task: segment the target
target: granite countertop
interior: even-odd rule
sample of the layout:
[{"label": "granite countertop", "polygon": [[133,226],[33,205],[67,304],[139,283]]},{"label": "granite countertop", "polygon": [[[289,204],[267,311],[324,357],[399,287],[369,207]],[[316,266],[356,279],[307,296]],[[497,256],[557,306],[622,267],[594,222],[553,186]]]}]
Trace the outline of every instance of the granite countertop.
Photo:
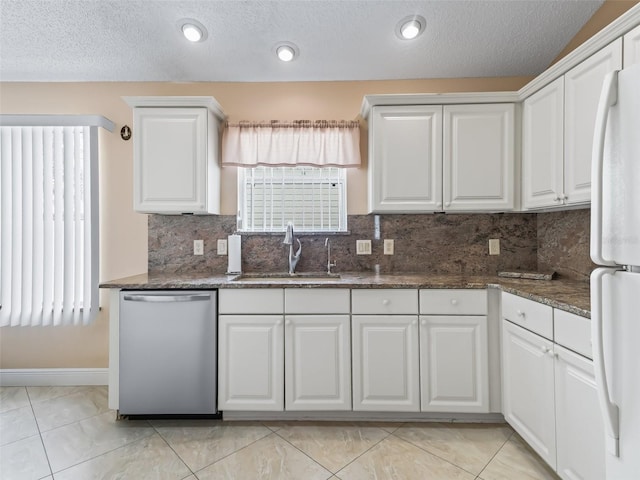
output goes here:
[{"label": "granite countertop", "polygon": [[339,273],[340,277],[319,279],[301,277],[289,278],[271,278],[243,280],[236,275],[215,274],[210,276],[190,274],[141,274],[102,283],[100,288],[141,289],[199,289],[222,288],[393,288],[443,288],[452,289],[495,288],[585,317],[590,318],[590,291],[588,283],[565,279],[545,280],[532,280],[505,278],[492,275],[469,276],[446,274],[409,273],[405,274],[376,274],[363,272]]}]

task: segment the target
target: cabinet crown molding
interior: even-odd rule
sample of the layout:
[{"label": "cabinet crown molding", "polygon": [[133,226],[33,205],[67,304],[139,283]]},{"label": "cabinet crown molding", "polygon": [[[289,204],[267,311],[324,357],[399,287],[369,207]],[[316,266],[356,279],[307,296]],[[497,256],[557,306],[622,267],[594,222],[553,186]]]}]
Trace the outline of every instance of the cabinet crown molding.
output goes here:
[{"label": "cabinet crown molding", "polygon": [[373,106],[392,105],[443,105],[450,104],[520,102],[564,74],[584,60],[631,30],[640,24],[640,2],[557,62],[548,68],[516,92],[482,92],[440,93],[392,94],[370,95],[365,96],[362,103],[360,114],[363,119],[367,119]]},{"label": "cabinet crown molding", "polygon": [[227,118],[223,111],[221,105],[217,102],[215,98],[207,96],[123,96],[122,98],[131,108],[140,107],[162,107],[166,108],[177,107],[203,107],[211,111],[214,116],[223,121]]}]

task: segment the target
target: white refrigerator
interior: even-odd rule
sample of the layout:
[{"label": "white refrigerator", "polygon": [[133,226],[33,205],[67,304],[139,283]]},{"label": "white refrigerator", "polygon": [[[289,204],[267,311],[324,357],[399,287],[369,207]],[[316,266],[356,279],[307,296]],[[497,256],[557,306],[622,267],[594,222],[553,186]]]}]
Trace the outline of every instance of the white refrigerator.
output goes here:
[{"label": "white refrigerator", "polygon": [[591,231],[591,258],[598,266],[591,275],[591,307],[593,356],[600,404],[605,427],[606,463],[606,480],[629,480],[640,479],[640,64],[620,71],[610,73],[604,82],[597,115],[593,149]]}]

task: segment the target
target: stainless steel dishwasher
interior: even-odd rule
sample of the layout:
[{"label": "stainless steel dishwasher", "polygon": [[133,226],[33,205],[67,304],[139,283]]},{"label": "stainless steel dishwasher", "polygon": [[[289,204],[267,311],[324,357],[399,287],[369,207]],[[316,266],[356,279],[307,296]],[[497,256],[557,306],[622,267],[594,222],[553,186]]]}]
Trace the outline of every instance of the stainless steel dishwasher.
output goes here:
[{"label": "stainless steel dishwasher", "polygon": [[216,362],[217,354],[216,329],[217,325],[216,290],[174,290],[152,291],[120,291],[119,360],[119,414],[124,415],[210,415],[216,413]]}]

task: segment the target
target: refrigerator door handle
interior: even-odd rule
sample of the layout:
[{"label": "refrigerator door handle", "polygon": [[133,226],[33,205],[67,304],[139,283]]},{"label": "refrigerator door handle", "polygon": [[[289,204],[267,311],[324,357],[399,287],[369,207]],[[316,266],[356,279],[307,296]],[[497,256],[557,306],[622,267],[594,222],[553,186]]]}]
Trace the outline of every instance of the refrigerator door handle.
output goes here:
[{"label": "refrigerator door handle", "polygon": [[602,249],[602,229],[603,207],[602,203],[604,151],[607,126],[607,119],[610,107],[617,103],[618,91],[618,70],[606,74],[604,80],[600,98],[598,104],[596,117],[592,155],[591,184],[591,240],[590,255],[594,263],[607,266],[616,266],[614,262],[603,258]]},{"label": "refrigerator door handle", "polygon": [[605,441],[607,452],[614,456],[619,457],[619,422],[618,407],[613,403],[609,392],[606,368],[604,358],[603,326],[602,315],[602,279],[606,274],[611,274],[612,270],[607,268],[598,268],[591,273],[591,318],[593,349],[593,356],[595,375],[600,406],[603,417],[606,436]]}]

